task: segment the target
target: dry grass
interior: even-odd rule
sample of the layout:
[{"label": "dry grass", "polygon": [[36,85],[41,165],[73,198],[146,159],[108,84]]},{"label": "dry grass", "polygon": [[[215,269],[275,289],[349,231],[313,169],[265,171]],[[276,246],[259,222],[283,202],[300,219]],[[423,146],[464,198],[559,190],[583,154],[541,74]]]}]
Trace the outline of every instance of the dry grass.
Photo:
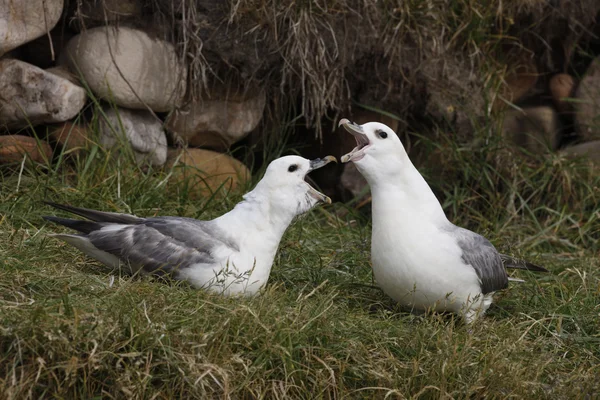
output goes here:
[{"label": "dry grass", "polygon": [[[215,93],[237,92],[240,85],[248,91],[260,85],[268,90],[274,121],[281,120],[282,102],[300,106],[299,112],[319,135],[323,118],[334,118],[339,112],[347,112],[352,100],[397,114],[401,119],[431,117],[471,133],[470,119],[487,115],[497,90],[502,86],[505,75],[533,61],[541,74],[567,71],[577,54],[594,36],[591,27],[600,11],[600,3],[593,0],[564,1],[522,0],[511,2],[491,0],[477,2],[466,0],[399,1],[333,0],[305,1],[281,1],[275,0],[185,1],[147,0],[146,9],[152,17],[149,23],[168,39],[178,44],[180,53],[189,65],[189,97],[208,96],[211,90]],[[515,52],[521,54],[516,60],[506,56]]]}]

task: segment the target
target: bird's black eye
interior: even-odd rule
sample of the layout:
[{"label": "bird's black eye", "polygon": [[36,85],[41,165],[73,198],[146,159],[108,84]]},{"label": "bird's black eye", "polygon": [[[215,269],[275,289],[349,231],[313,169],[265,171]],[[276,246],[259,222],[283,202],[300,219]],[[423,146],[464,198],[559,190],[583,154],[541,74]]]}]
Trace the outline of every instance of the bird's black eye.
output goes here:
[{"label": "bird's black eye", "polygon": [[387,132],[386,132],[382,130],[377,130],[376,132],[379,137],[383,139],[387,138],[388,136]]},{"label": "bird's black eye", "polygon": [[297,170],[298,169],[298,165],[294,164],[293,164],[289,166],[288,169],[289,172],[293,172]]}]

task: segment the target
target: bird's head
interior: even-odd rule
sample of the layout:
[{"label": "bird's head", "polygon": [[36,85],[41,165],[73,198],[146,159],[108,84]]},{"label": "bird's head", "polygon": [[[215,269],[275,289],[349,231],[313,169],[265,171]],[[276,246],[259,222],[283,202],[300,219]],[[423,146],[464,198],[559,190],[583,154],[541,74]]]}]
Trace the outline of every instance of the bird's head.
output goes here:
[{"label": "bird's head", "polygon": [[332,156],[328,156],[314,160],[310,160],[297,156],[285,156],[272,161],[269,165],[259,185],[267,190],[272,204],[279,208],[283,208],[291,210],[295,215],[299,215],[309,210],[319,203],[331,203],[331,199],[327,196],[313,188],[305,179],[308,173],[314,170],[322,167],[333,161],[337,162],[336,158]]},{"label": "bird's head", "polygon": [[356,138],[357,146],[350,152],[341,157],[342,164],[352,161],[363,175],[370,181],[376,171],[380,176],[386,172],[393,174],[399,172],[406,161],[410,162],[406,152],[399,138],[391,128],[384,124],[376,122],[371,122],[361,125],[352,122],[345,118],[339,121],[338,126],[342,126]]}]

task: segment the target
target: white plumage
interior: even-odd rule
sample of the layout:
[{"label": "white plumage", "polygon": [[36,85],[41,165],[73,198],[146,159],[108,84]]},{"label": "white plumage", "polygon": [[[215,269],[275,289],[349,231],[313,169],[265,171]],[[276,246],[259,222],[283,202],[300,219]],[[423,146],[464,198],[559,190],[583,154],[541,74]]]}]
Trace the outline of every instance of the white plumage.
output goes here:
[{"label": "white plumage", "polygon": [[218,218],[208,221],[177,217],[140,218],[132,215],[103,212],[50,203],[54,207],[85,217],[88,221],[49,217],[43,218],[80,231],[76,234],[62,234],[52,235],[76,247],[84,253],[115,269],[123,264],[131,267],[132,271],[160,275],[166,274],[180,280],[185,280],[194,286],[226,294],[254,294],[266,284],[279,243],[285,231],[295,217],[306,212],[319,203],[331,203],[330,199],[310,186],[304,179],[308,172],[325,165],[336,159],[330,156],[312,161],[296,156],[286,156],[273,161],[268,167],[263,178],[252,191],[244,195],[244,200],[236,205],[234,209]]},{"label": "white plumage", "polygon": [[447,219],[441,205],[424,179],[412,163],[395,132],[383,124],[374,122],[358,125],[344,119],[339,123],[356,138],[358,145],[353,151],[341,158],[342,162],[353,162],[370,185],[372,197],[372,234],[371,255],[375,279],[385,293],[401,304],[411,309],[422,311],[426,310],[449,311],[459,314],[469,323],[488,309],[492,302],[493,293],[507,286],[509,280],[504,266],[541,271],[545,269],[499,254],[487,239],[473,232],[456,226]]}]

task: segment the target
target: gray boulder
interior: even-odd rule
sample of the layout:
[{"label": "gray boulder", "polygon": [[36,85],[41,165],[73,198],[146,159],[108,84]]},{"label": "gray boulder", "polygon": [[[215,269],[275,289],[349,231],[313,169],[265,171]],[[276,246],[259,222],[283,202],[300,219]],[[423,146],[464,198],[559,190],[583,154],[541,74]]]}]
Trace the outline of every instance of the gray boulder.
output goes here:
[{"label": "gray boulder", "polygon": [[99,27],[85,31],[71,39],[62,54],[59,63],[66,64],[73,73],[81,75],[94,93],[104,99],[114,102],[120,106],[132,109],[150,109],[156,112],[168,112],[180,104],[185,94],[186,82],[186,67],[177,56],[175,49],[170,43],[152,38],[142,31],[129,28]]},{"label": "gray boulder", "polygon": [[2,59],[0,63],[0,126],[10,129],[45,123],[53,123],[66,121],[77,115],[85,105],[87,99],[85,90],[60,76],[21,61],[12,59]]},{"label": "gray boulder", "polygon": [[148,164],[156,166],[161,166],[166,162],[167,156],[167,140],[161,122],[157,120],[149,111],[121,109],[105,108],[104,115],[100,116],[100,143],[105,149],[120,148],[129,144],[137,162],[140,165]]}]

